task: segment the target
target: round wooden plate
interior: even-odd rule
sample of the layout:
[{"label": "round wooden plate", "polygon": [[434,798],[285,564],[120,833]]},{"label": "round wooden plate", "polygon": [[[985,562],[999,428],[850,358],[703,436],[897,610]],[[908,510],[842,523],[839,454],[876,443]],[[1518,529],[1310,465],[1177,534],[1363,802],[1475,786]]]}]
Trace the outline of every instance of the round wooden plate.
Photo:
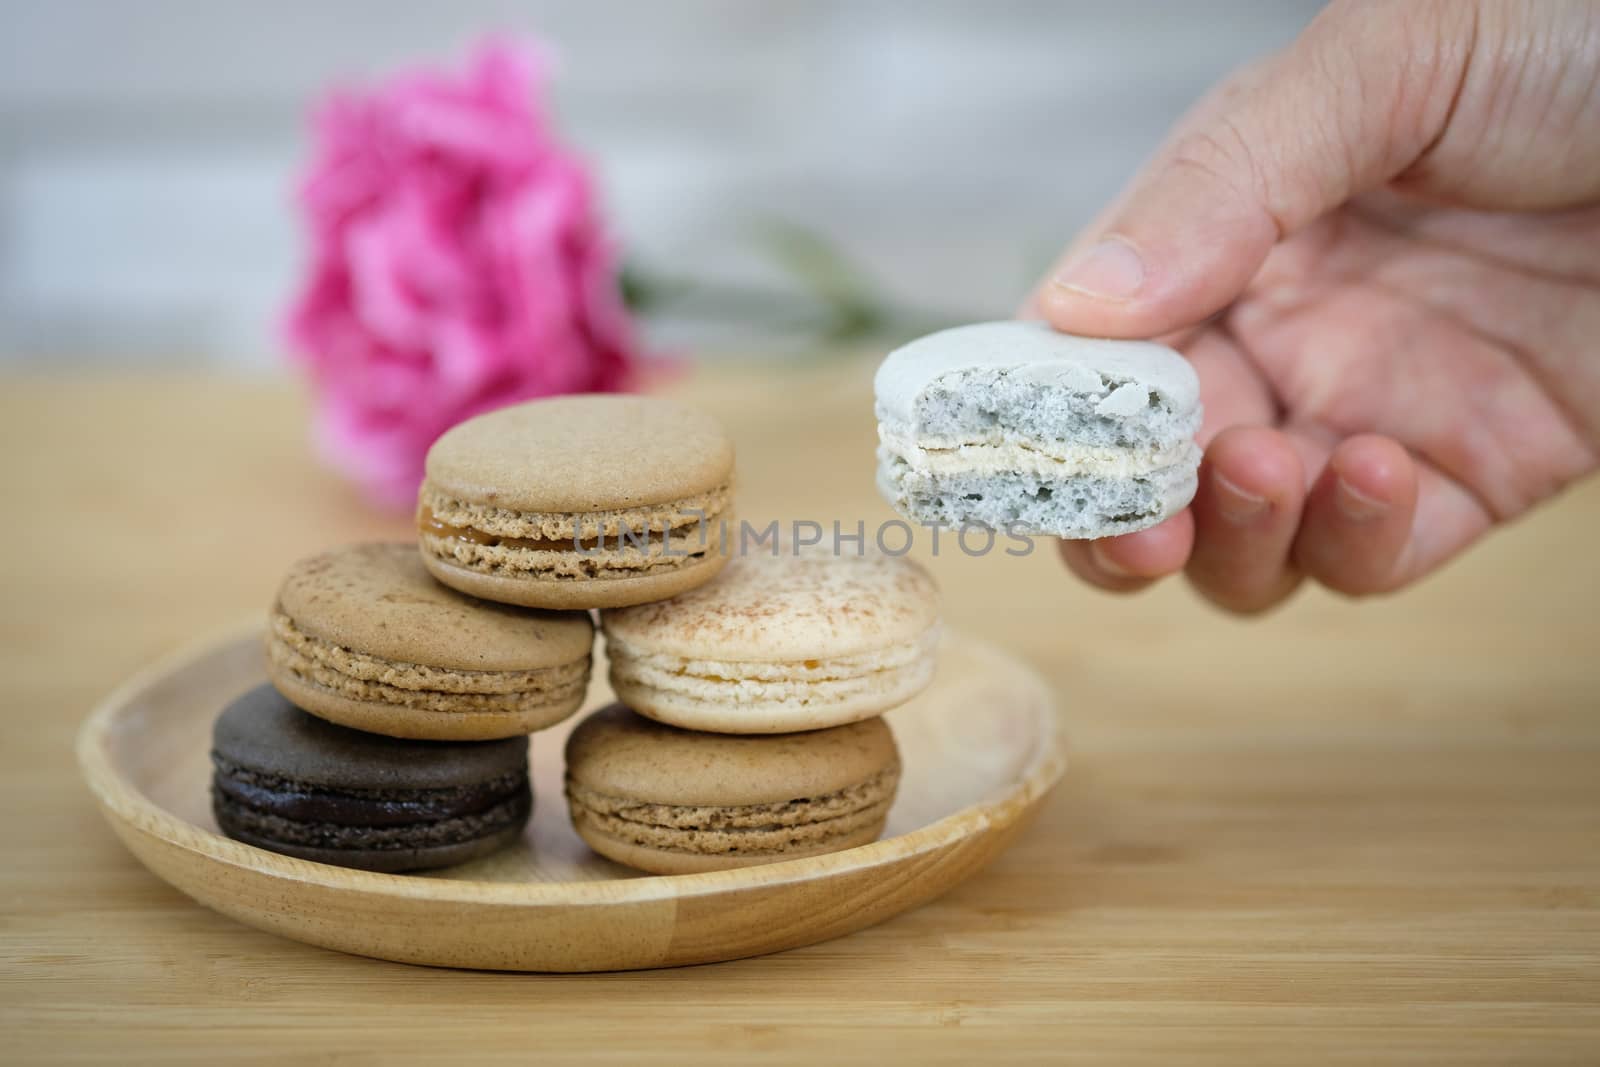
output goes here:
[{"label": "round wooden plate", "polygon": [[[265,678],[259,629],[255,628],[157,665],[123,686],[89,716],[78,737],[78,760],[89,785],[118,836],[150,870],[197,901],[250,925],[311,944],[402,962],[484,969],[574,972],[675,966],[759,955],[839,937],[921,905],[978,871],[1005,847],[1062,774],[1065,761],[1050,691],[1031,671],[998,649],[956,634],[946,637],[935,682],[923,695],[888,716],[902,750],[904,778],[883,840],[836,854],[723,872],[671,877],[643,876],[592,854],[570,828],[562,793],[561,749],[573,720],[533,737],[535,813],[523,841],[486,859],[418,876],[369,873],[289,858],[221,837],[209,811],[209,738],[212,719],[227,701]],[[597,682],[588,708],[609,700],[609,691]]]}]

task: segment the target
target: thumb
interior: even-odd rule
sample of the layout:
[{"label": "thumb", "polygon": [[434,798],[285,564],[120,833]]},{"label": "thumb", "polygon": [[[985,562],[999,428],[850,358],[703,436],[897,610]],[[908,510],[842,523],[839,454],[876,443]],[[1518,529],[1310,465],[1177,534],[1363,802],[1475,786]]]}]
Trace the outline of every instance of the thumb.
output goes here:
[{"label": "thumb", "polygon": [[1228,305],[1243,291],[1276,242],[1355,195],[1387,183],[1423,155],[1445,126],[1473,41],[1473,4],[1439,3],[1335,3],[1285,50],[1232,76],[1199,103],[1109,210],[1068,252],[1054,275],[1035,293],[1035,309],[1059,330],[1098,336],[1150,337],[1192,326]]}]

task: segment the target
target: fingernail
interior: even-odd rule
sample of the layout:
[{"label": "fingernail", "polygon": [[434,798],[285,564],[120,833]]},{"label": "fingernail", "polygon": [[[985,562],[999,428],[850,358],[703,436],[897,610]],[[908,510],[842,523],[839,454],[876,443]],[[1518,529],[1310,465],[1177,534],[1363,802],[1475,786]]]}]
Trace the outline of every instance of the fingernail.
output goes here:
[{"label": "fingernail", "polygon": [[1110,577],[1122,578],[1133,577],[1132,573],[1108,556],[1102,542],[1095,541],[1089,544],[1089,553],[1097,568]]},{"label": "fingernail", "polygon": [[1124,301],[1134,297],[1145,281],[1145,266],[1136,248],[1124,238],[1113,236],[1103,239],[1068,263],[1053,280],[1053,284],[1093,298],[1112,301]]},{"label": "fingernail", "polygon": [[1370,496],[1361,492],[1342,478],[1337,478],[1335,488],[1335,501],[1337,509],[1344,518],[1354,522],[1367,522],[1383,517],[1392,509],[1388,502]]},{"label": "fingernail", "polygon": [[1238,525],[1248,524],[1263,515],[1269,509],[1269,502],[1265,497],[1245,491],[1219,473],[1213,473],[1213,491],[1218,512],[1229,522]]}]

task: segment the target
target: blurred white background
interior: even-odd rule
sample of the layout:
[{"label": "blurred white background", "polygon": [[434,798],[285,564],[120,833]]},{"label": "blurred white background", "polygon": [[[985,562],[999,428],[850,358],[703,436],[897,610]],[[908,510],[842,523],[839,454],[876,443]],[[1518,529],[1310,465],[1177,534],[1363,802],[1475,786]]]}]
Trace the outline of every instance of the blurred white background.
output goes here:
[{"label": "blurred white background", "polygon": [[[307,146],[306,111],[326,86],[414,62],[457,63],[469,43],[491,29],[542,35],[560,58],[553,105],[559,125],[598,167],[612,228],[636,262],[660,271],[763,288],[789,284],[750,235],[766,219],[802,224],[834,241],[900,301],[953,317],[1005,316],[1062,244],[1115,190],[1192,99],[1231,67],[1290,40],[1317,9],[1312,0],[936,3],[852,2],[759,5],[738,0],[573,3],[460,0],[451,3],[9,0],[0,37],[0,360],[37,366],[210,364],[262,368],[279,360],[277,322],[299,266],[302,245],[289,194]],[[760,339],[729,340],[706,327],[653,323],[656,339],[761,353]]]}]

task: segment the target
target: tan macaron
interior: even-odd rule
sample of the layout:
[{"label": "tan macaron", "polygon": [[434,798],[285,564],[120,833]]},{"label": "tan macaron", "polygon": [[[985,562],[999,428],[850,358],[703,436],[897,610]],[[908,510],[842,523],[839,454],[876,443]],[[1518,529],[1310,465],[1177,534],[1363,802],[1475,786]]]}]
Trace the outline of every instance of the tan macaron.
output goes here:
[{"label": "tan macaron", "polygon": [[411,544],[363,544],[338,549],[298,562],[285,578],[270,617],[267,647],[269,677],[277,689],[294,704],[324,719],[360,730],[404,738],[438,740],[488,740],[526,734],[565,719],[582,705],[589,678],[594,625],[586,613],[537,612],[473,600],[433,581]]},{"label": "tan macaron", "polygon": [[417,513],[424,563],[441,582],[476,596],[512,604],[561,609],[612,607],[664,599],[708,581],[724,564],[720,523],[731,515],[733,448],[720,426],[706,414],[670,401],[640,396],[586,395],[537,400],[474,418],[448,431],[429,450]]},{"label": "tan macaron", "polygon": [[925,570],[908,560],[880,555],[796,555],[748,555],[734,559],[714,582],[668,601],[606,612],[602,615],[612,684],[620,700],[644,715],[687,729],[743,734],[822,729],[874,716],[905,702],[928,684],[933,674],[938,633],[938,589]]},{"label": "tan macaron", "polygon": [[595,851],[622,864],[658,874],[684,874],[755,865],[843,850],[876,840],[882,831],[900,779],[900,762],[892,734],[882,718],[796,735],[737,736],[681,730],[639,716],[615,703],[584,719],[570,736],[566,750],[566,790],[574,828]]}]

